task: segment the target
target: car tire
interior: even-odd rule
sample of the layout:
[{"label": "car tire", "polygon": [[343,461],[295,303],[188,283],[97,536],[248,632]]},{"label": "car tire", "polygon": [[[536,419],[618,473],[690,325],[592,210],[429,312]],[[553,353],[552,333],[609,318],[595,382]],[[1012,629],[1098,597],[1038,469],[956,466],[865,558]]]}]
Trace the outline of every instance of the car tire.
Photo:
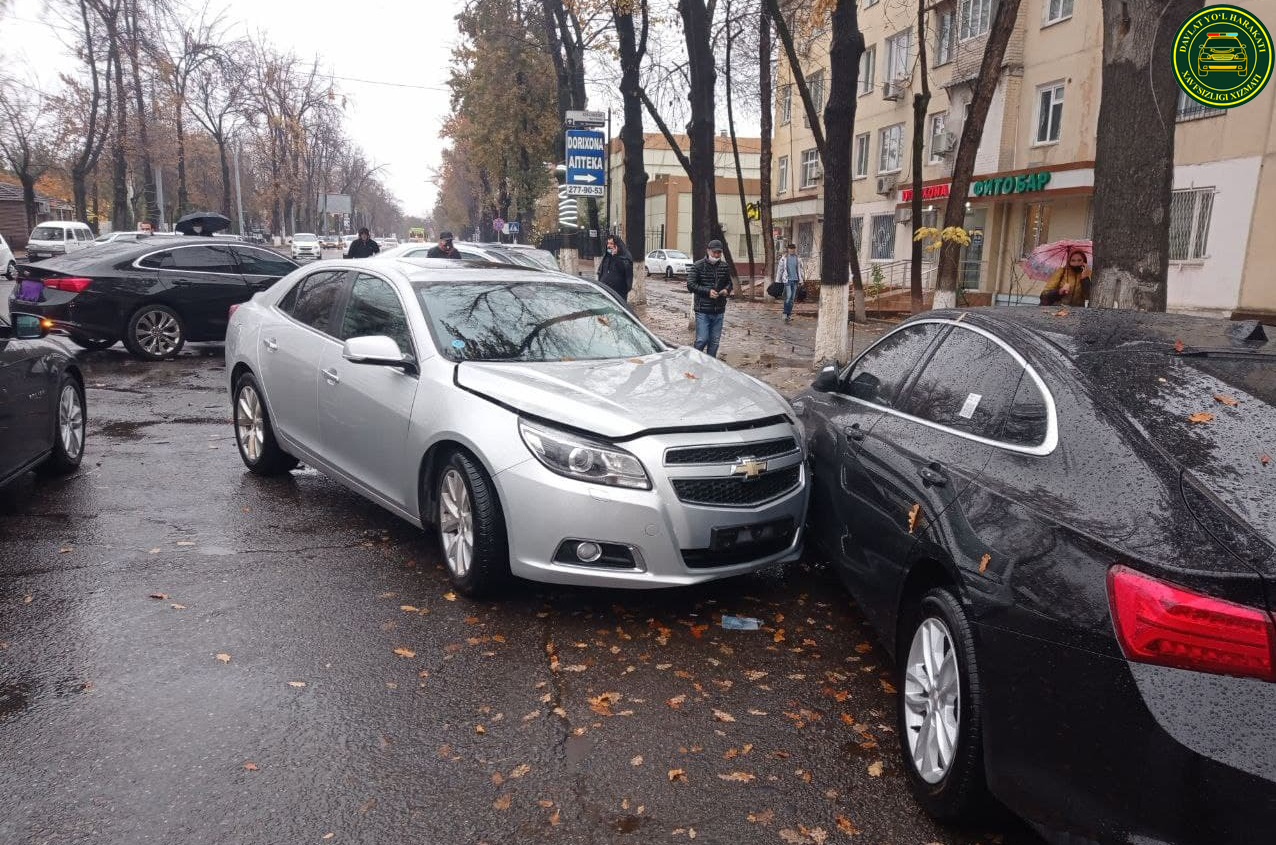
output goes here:
[{"label": "car tire", "polygon": [[463,452],[454,451],[436,473],[433,502],[435,506],[434,523],[450,581],[456,590],[472,598],[487,596],[499,591],[511,579],[505,520],[492,481],[480,464]]},{"label": "car tire", "polygon": [[249,471],[257,475],[268,477],[285,474],[295,468],[300,462],[280,447],[274,433],[271,420],[259,386],[252,374],[245,372],[236,380],[232,392],[232,414],[237,448],[243,462]]},{"label": "car tire", "polygon": [[10,260],[7,265],[5,272],[5,276],[9,281],[13,281],[17,279],[17,272],[16,261]]},{"label": "car tire", "polygon": [[974,632],[955,594],[945,587],[928,591],[901,623],[898,645],[899,692],[897,702],[897,727],[903,767],[915,798],[932,817],[945,822],[974,821],[988,804],[982,745],[982,686],[976,660]]},{"label": "car tire", "polygon": [[128,321],[124,338],[125,345],[134,356],[144,360],[157,361],[176,356],[185,344],[185,328],[181,316],[173,309],[164,305],[152,304],[143,306],[135,311]]},{"label": "car tire", "polygon": [[93,351],[99,351],[112,347],[117,343],[117,339],[113,338],[91,338],[85,335],[74,333],[68,333],[68,339],[76,345],[86,350]]},{"label": "car tire", "polygon": [[64,373],[59,384],[53,435],[53,448],[51,454],[37,468],[38,473],[48,475],[66,475],[78,469],[83,458],[87,418],[84,389],[80,382],[72,375]]},{"label": "car tire", "polygon": [[665,277],[667,281],[672,281],[674,278],[674,274],[671,266],[667,266],[665,269]]}]

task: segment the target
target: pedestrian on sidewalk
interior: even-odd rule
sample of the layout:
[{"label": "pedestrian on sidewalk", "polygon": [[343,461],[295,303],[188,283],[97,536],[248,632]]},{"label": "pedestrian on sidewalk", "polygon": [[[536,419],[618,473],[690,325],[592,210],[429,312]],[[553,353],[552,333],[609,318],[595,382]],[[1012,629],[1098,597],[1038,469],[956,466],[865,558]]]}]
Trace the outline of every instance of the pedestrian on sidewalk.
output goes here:
[{"label": "pedestrian on sidewalk", "polygon": [[694,309],[696,320],[696,337],[694,345],[696,349],[716,358],[725,314],[727,298],[735,291],[729,268],[723,260],[723,244],[717,239],[709,241],[706,257],[696,262],[688,269],[687,289],[694,294]]},{"label": "pedestrian on sidewalk", "polygon": [[801,275],[801,265],[796,250],[796,244],[789,242],[787,246],[787,253],[777,262],[776,281],[785,286],[783,307],[784,319],[786,323],[791,321],[792,311],[798,288],[804,280]]},{"label": "pedestrian on sidewalk", "polygon": [[433,258],[462,259],[460,251],[454,247],[454,234],[449,231],[445,231],[440,234],[438,243],[427,252],[427,257]]},{"label": "pedestrian on sidewalk", "polygon": [[629,308],[628,296],[633,284],[633,259],[623,240],[618,236],[609,234],[606,244],[606,253],[601,260],[597,273],[598,282],[608,288]]},{"label": "pedestrian on sidewalk", "polygon": [[379,253],[380,245],[370,237],[369,228],[364,227],[359,229],[358,236],[350,245],[344,258],[351,259],[367,258]]}]

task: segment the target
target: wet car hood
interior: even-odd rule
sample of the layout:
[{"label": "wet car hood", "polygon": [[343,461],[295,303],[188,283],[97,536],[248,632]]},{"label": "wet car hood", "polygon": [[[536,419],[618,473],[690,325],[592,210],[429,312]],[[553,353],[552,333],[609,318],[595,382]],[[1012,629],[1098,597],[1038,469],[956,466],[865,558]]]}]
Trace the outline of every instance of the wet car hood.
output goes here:
[{"label": "wet car hood", "polygon": [[684,347],[639,358],[535,363],[463,362],[457,366],[456,381],[460,386],[522,412],[609,438],[626,438],[651,429],[670,429],[737,424],[791,413],[788,404],[774,390],[720,362]]}]

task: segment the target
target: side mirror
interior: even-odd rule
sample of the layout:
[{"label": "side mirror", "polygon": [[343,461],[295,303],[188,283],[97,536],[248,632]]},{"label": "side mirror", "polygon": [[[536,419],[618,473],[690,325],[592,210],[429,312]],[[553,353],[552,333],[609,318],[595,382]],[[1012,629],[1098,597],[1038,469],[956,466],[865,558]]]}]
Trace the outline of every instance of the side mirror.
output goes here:
[{"label": "side mirror", "polygon": [[22,340],[32,340],[44,338],[52,327],[52,323],[35,315],[23,314],[12,314],[12,338]]},{"label": "side mirror", "polygon": [[416,362],[409,356],[405,356],[391,337],[381,335],[350,338],[343,345],[343,358],[352,363],[398,367],[407,372],[417,372]]},{"label": "side mirror", "polygon": [[881,380],[872,374],[862,370],[851,382],[849,388],[850,395],[855,398],[872,402],[877,401]]},{"label": "side mirror", "polygon": [[832,365],[828,365],[821,369],[821,370],[812,383],[812,389],[818,392],[831,392],[835,390],[838,385],[839,377],[837,368]]}]

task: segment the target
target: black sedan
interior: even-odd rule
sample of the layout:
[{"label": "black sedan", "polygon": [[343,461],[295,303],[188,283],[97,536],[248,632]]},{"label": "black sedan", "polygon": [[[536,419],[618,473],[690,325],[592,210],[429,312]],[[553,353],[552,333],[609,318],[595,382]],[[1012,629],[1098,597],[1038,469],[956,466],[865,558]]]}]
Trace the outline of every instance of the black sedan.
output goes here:
[{"label": "black sedan", "polygon": [[86,419],[83,377],[75,363],[58,345],[44,339],[49,327],[37,316],[15,313],[8,320],[0,319],[0,486],[30,470],[50,474],[66,474],[78,468],[83,455]]},{"label": "black sedan", "polygon": [[795,403],[806,427],[813,469],[812,538],[832,559],[847,587],[896,658],[899,677],[898,731],[904,768],[919,802],[938,819],[966,818],[991,794],[1044,831],[1071,841],[1239,844],[1270,840],[1276,819],[1276,470],[1276,341],[1257,323],[1113,311],[1000,308],[937,312],[903,323],[841,372],[829,367]]},{"label": "black sedan", "polygon": [[87,349],[105,349],[122,339],[132,355],[155,361],[176,355],[187,341],[223,341],[231,305],[245,302],[299,265],[269,250],[247,244],[187,238],[106,244],[41,262],[19,266],[19,281],[10,299],[11,308],[48,318],[74,342]]}]

